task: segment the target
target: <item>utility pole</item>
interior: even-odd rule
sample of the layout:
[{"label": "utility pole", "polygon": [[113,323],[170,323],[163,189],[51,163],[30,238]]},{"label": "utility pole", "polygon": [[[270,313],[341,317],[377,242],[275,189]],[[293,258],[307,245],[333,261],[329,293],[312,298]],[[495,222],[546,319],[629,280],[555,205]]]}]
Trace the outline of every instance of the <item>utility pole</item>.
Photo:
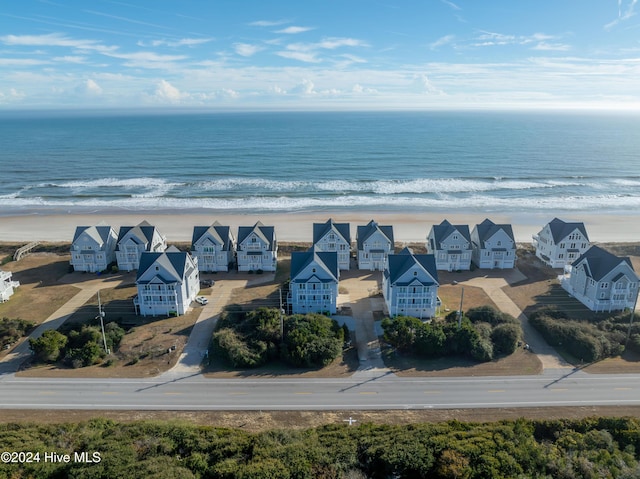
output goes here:
[{"label": "utility pole", "polygon": [[626,339],[625,344],[625,349],[627,345],[627,344],[630,339],[634,317],[636,307],[637,307],[638,298],[638,294],[636,294],[636,298],[635,299],[633,308],[631,312],[629,325]]},{"label": "utility pole", "polygon": [[97,292],[98,304],[98,316],[95,318],[100,320],[102,334],[104,347],[106,354],[110,354],[110,352],[107,346],[103,320],[105,316],[105,312],[102,309],[102,307],[100,297],[100,291]]},{"label": "utility pole", "polygon": [[284,344],[284,312],[282,300],[282,292],[281,288],[278,289],[279,297],[279,303],[280,309],[279,307],[280,315],[280,326],[281,340],[281,344]]},{"label": "utility pole", "polygon": [[463,306],[464,288],[465,287],[461,287],[461,293],[460,304],[458,312],[458,330],[461,329],[461,325],[463,310],[462,311]]}]

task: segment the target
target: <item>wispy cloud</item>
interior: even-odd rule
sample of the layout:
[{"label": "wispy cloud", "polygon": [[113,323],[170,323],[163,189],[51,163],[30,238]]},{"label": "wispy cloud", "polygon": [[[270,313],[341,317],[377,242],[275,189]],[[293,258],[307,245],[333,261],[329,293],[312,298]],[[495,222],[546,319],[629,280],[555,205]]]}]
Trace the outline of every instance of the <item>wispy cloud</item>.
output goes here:
[{"label": "wispy cloud", "polygon": [[531,48],[534,50],[545,51],[567,51],[571,50],[571,46],[566,44],[552,43],[544,42],[540,42]]},{"label": "wispy cloud", "polygon": [[277,20],[273,21],[269,20],[257,20],[259,21],[250,22],[249,24],[250,26],[265,27],[273,27],[283,25],[289,23],[289,20]]},{"label": "wispy cloud", "polygon": [[280,51],[276,52],[276,56],[277,55],[284,58],[296,60],[301,61],[307,63],[319,63],[321,60],[317,57],[315,53],[299,51],[286,50],[284,51]]},{"label": "wispy cloud", "polygon": [[236,53],[244,57],[248,57],[252,56],[260,51],[264,50],[264,47],[258,45],[243,43],[236,43],[233,45]]},{"label": "wispy cloud", "polygon": [[442,2],[443,3],[447,5],[453,9],[458,11],[463,10],[458,5],[448,0],[441,0]]},{"label": "wispy cloud", "polygon": [[6,35],[0,37],[0,41],[6,45],[21,46],[39,46],[62,47],[67,47],[85,50],[93,50],[102,52],[113,51],[118,47],[112,47],[106,46],[95,40],[78,39],[74,39],[58,33],[52,33],[41,35]]},{"label": "wispy cloud", "polygon": [[325,50],[334,50],[343,47],[368,47],[367,43],[361,40],[352,38],[327,38],[318,42],[310,43],[293,43],[286,46],[286,50],[275,53],[284,58],[293,59],[309,63],[317,63],[323,60],[319,58],[320,51]]},{"label": "wispy cloud", "polygon": [[627,0],[626,2],[623,0],[618,0],[618,17],[611,22],[607,23],[604,27],[607,31],[620,23],[625,21],[636,15],[635,8],[638,0]]},{"label": "wispy cloud", "polygon": [[275,31],[275,33],[282,34],[297,34],[313,30],[316,28],[312,27],[292,26],[291,26]]},{"label": "wispy cloud", "polygon": [[435,50],[443,46],[450,44],[454,41],[455,37],[454,35],[448,35],[441,37],[434,42],[429,45],[430,50]]},{"label": "wispy cloud", "polygon": [[138,46],[146,47],[151,46],[155,47],[160,46],[178,47],[187,46],[194,46],[203,44],[208,43],[215,40],[212,38],[183,38],[178,40],[170,40],[164,39],[149,41],[150,42],[141,41],[137,42]]},{"label": "wispy cloud", "polygon": [[475,38],[471,44],[474,47],[490,47],[499,46],[518,45],[527,46],[534,50],[559,51],[566,51],[572,48],[570,45],[561,43],[550,43],[549,40],[557,40],[561,38],[556,35],[551,35],[543,33],[536,33],[529,35],[517,35],[483,31]]}]

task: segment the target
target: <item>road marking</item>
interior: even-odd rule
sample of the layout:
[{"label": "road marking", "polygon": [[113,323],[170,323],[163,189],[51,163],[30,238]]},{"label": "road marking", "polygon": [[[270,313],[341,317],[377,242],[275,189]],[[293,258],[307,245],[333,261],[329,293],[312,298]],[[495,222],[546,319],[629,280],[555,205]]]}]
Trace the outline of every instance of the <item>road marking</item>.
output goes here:
[{"label": "road marking", "polygon": [[442,391],[424,391],[424,394],[441,394]]},{"label": "road marking", "polygon": [[183,393],[179,392],[165,392],[162,394],[167,395],[183,395]]},{"label": "road marking", "polygon": [[567,388],[549,388],[550,391],[558,391],[563,392],[561,391],[566,391],[569,389]]},{"label": "road marking", "polygon": [[375,395],[379,393],[372,391],[362,391],[364,392],[359,392],[359,394],[364,395]]},{"label": "road marking", "polygon": [[120,393],[116,392],[104,391],[106,392],[102,392],[102,394],[107,395],[117,395]]},{"label": "road marking", "polygon": [[489,393],[501,393],[507,391],[503,389],[496,389],[494,390],[488,390]]},{"label": "road marking", "polygon": [[248,395],[248,393],[244,392],[230,392],[232,393],[228,393],[233,396],[236,395]]},{"label": "road marking", "polygon": [[632,390],[632,388],[628,387],[618,387],[614,388],[614,390]]},{"label": "road marking", "polygon": [[310,395],[314,393],[310,392],[296,392],[293,394],[300,395]]}]

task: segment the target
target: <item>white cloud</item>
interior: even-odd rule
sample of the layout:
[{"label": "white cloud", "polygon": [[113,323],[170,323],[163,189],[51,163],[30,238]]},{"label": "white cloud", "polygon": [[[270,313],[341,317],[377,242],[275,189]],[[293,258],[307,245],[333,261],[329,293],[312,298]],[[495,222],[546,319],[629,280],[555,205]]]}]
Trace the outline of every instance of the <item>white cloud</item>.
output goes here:
[{"label": "white cloud", "polygon": [[608,23],[603,27],[608,30],[636,15],[635,10],[636,5],[639,0],[628,0],[625,6],[623,0],[618,0],[618,18]]},{"label": "white cloud", "polygon": [[452,43],[456,36],[452,35],[447,35],[442,37],[441,37],[434,42],[429,45],[430,50],[435,50],[439,48],[448,44]]},{"label": "white cloud", "polygon": [[166,80],[161,80],[157,85],[154,94],[155,98],[165,102],[173,103],[177,103],[184,99],[188,97],[188,95],[183,93]]},{"label": "white cloud", "polygon": [[290,51],[280,51],[276,52],[276,56],[277,55],[284,58],[292,59],[308,63],[319,63],[321,60],[317,58],[316,53],[311,53],[299,51]]},{"label": "white cloud", "polygon": [[315,84],[309,79],[303,79],[301,83],[295,86],[290,92],[305,95],[314,95],[318,93],[315,90]]},{"label": "white cloud", "polygon": [[47,61],[28,58],[0,58],[0,66],[9,66],[22,67],[44,65],[52,63]]},{"label": "white cloud", "polygon": [[53,61],[57,62],[68,63],[78,64],[82,64],[86,63],[87,59],[86,57],[82,56],[76,56],[68,55],[66,56],[59,57],[55,57],[54,56]]},{"label": "white cloud", "polygon": [[258,52],[264,50],[264,47],[257,45],[248,44],[244,43],[235,43],[234,46],[235,52],[239,55],[246,57],[252,56]]},{"label": "white cloud", "polygon": [[314,30],[314,27],[289,26],[283,29],[275,31],[275,33],[284,34],[296,34],[306,32],[312,30]]},{"label": "white cloud", "polygon": [[58,33],[52,33],[41,35],[6,35],[0,37],[0,42],[8,45],[21,46],[37,46],[60,47],[67,47],[85,50],[93,50],[101,52],[114,51],[117,47],[113,47],[106,46],[95,40],[75,39],[70,38]]},{"label": "white cloud", "polygon": [[443,3],[447,5],[453,9],[459,11],[461,10],[461,7],[450,1],[446,0],[441,0],[442,2]]},{"label": "white cloud", "polygon": [[93,95],[101,95],[103,92],[102,88],[92,79],[88,79],[85,84],[85,86],[87,93],[89,93]]},{"label": "white cloud", "polygon": [[531,48],[534,50],[547,51],[567,51],[571,49],[571,46],[566,44],[551,43],[545,42],[541,42]]},{"label": "white cloud", "polygon": [[264,20],[258,20],[260,21],[256,21],[249,23],[250,26],[267,27],[272,27],[282,25],[290,22],[287,20],[278,20],[274,21]]},{"label": "white cloud", "polygon": [[203,44],[208,43],[214,40],[213,38],[184,38],[177,40],[168,40],[164,39],[158,40],[154,40],[150,42],[139,41],[137,44],[142,47],[153,46],[153,47],[162,46],[176,47],[187,46],[194,46]]}]

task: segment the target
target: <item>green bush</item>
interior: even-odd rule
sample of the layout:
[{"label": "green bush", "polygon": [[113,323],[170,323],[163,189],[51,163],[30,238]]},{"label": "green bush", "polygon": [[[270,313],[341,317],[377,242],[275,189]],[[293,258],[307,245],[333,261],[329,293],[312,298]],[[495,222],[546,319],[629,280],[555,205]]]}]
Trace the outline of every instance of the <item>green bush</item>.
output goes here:
[{"label": "green bush", "polygon": [[299,314],[287,317],[284,324],[285,332],[284,342],[281,351],[281,358],[297,367],[319,367],[328,365],[341,354],[344,340],[344,331],[335,320],[320,314],[311,313],[303,315]]},{"label": "green bush", "polygon": [[491,339],[494,346],[494,352],[498,355],[508,355],[513,353],[517,348],[517,344],[521,337],[521,328],[514,324],[505,323],[499,325],[494,328],[491,334]]},{"label": "green bush", "polygon": [[33,324],[31,322],[17,318],[13,319],[5,317],[0,319],[0,346],[12,343],[16,341],[25,335],[33,328]]},{"label": "green bush", "polygon": [[36,339],[32,338],[29,339],[30,347],[37,359],[46,362],[54,362],[61,358],[68,341],[67,337],[61,333],[55,330],[47,330],[40,336],[42,337]]}]

